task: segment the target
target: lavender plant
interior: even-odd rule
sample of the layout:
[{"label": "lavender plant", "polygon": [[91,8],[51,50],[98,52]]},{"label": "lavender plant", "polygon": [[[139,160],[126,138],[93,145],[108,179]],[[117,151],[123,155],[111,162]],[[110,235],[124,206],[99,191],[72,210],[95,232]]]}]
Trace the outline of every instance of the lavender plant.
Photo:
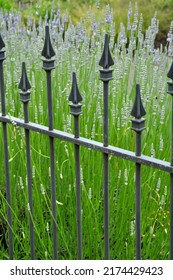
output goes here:
[{"label": "lavender plant", "polygon": [[[20,79],[22,61],[26,62],[28,77],[32,85],[31,94],[31,100],[29,107],[30,121],[45,125],[48,123],[46,92],[46,80],[42,70],[41,53],[44,42],[44,33],[45,25],[49,25],[51,38],[56,54],[56,68],[53,73],[53,104],[55,128],[72,133],[72,120],[69,113],[68,98],[71,87],[71,73],[75,71],[78,78],[80,91],[83,97],[83,114],[80,119],[81,131],[81,136],[97,140],[102,142],[103,134],[103,97],[102,86],[99,80],[99,68],[98,63],[102,53],[105,32],[109,34],[111,51],[114,61],[113,81],[110,86],[109,105],[109,132],[110,144],[134,151],[135,147],[135,136],[131,130],[130,113],[134,99],[136,83],[140,83],[142,99],[147,113],[146,118],[146,129],[143,135],[143,154],[155,157],[169,161],[170,125],[171,108],[169,99],[164,94],[167,89],[167,81],[166,74],[169,68],[173,51],[172,36],[172,22],[168,36],[168,45],[155,50],[154,41],[159,28],[156,13],[151,20],[151,24],[144,34],[142,30],[143,19],[136,6],[133,13],[133,8],[130,3],[128,14],[127,26],[120,24],[118,37],[110,6],[106,6],[105,11],[98,22],[90,11],[87,16],[75,25],[71,21],[70,17],[67,13],[61,17],[61,11],[52,11],[50,19],[46,16],[44,20],[40,19],[38,26],[29,17],[26,25],[22,24],[21,13],[6,13],[0,12],[0,31],[6,45],[6,60],[4,64],[7,111],[13,121],[13,116],[23,118],[23,111],[19,100],[18,83]],[[135,202],[134,175],[135,169],[133,164],[110,156],[110,246],[112,259],[135,259]],[[143,166],[142,193],[142,239],[143,247],[142,251],[143,259],[167,259],[169,254],[169,193],[167,189],[169,185],[169,179],[167,174]],[[103,259],[103,178],[102,155],[94,151],[81,149],[81,171],[83,238],[85,259]],[[36,254],[38,259],[52,259],[51,208],[50,175],[48,139],[44,136],[31,133],[31,149],[33,172],[34,226],[36,237]],[[61,259],[72,259],[77,258],[75,214],[75,182],[73,145],[56,140],[56,154],[58,235],[59,255]],[[28,207],[26,173],[26,160],[23,151],[25,146],[24,131],[14,124],[9,127],[9,152],[11,177],[14,245],[14,259],[29,259],[29,241],[28,216],[30,212]],[[5,179],[3,175],[0,180],[0,223],[7,224],[6,212]],[[4,239],[0,241],[0,259],[7,259],[7,233],[4,225],[3,232]],[[3,162],[3,152],[0,152],[0,162]],[[1,164],[0,171],[4,175],[3,166]],[[156,129],[158,137],[154,136]]]}]

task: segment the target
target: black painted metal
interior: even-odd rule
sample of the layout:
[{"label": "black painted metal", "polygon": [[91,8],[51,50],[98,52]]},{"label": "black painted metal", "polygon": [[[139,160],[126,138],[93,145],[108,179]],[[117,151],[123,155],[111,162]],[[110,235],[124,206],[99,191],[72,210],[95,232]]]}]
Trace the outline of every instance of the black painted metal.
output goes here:
[{"label": "black painted metal", "polygon": [[[132,121],[132,128],[136,133],[136,156],[141,156],[141,144],[142,140],[141,137],[141,133],[145,128],[144,124],[146,120],[142,118],[146,113],[141,100],[140,90],[140,86],[138,83],[136,86],[136,95],[134,104],[133,108],[131,112],[131,115],[135,117]],[[141,258],[141,164],[137,163],[136,164],[136,214],[136,259],[140,260]]]},{"label": "black painted metal", "polygon": [[[173,261],[173,174],[170,174],[170,257]],[[171,159],[170,157],[171,164],[169,165],[173,166],[173,61],[170,68],[170,69],[167,75],[168,77],[168,78],[172,79],[172,82],[168,82],[168,89],[167,93],[171,95],[172,97],[172,119],[171,142]]]},{"label": "black painted metal", "polygon": [[[100,80],[103,81],[103,93],[104,115],[104,139],[103,143],[104,147],[108,147],[108,132],[109,128],[108,121],[108,84],[111,79],[112,81],[112,74],[113,70],[108,68],[114,64],[109,48],[109,41],[107,33],[105,36],[104,49],[100,60],[99,65],[103,67],[103,68],[100,72]],[[109,168],[108,163],[109,159],[108,154],[104,153],[104,206],[104,233],[105,255],[105,259],[110,259],[110,253],[109,234]]]},{"label": "black painted metal", "polygon": [[[53,116],[52,91],[51,71],[55,68],[54,63],[55,60],[51,58],[56,55],[55,54],[50,39],[49,28],[48,24],[45,28],[45,41],[44,46],[42,52],[42,56],[46,57],[43,60],[43,68],[46,72],[47,84],[47,88],[48,110],[48,127],[51,132],[54,128]],[[50,164],[51,180],[52,202],[52,213],[53,217],[52,221],[53,225],[53,253],[54,259],[58,259],[58,252],[57,231],[57,221],[56,200],[56,183],[55,162],[55,156],[54,141],[54,137],[50,136],[49,135],[50,153]]]},{"label": "black painted metal", "polygon": [[[25,128],[25,133],[26,151],[27,171],[28,194],[29,212],[29,218],[30,238],[30,249],[31,259],[34,260],[35,258],[34,236],[34,232],[33,215],[33,204],[32,185],[32,168],[31,164],[30,145],[30,133],[29,129]],[[20,95],[20,99],[23,103],[24,115],[24,122],[27,123],[29,122],[28,105],[28,103],[30,99],[30,92],[28,91],[31,87],[30,83],[29,83],[26,71],[25,61],[22,64],[22,73],[20,82],[18,88],[21,89]]]},{"label": "black painted metal", "polygon": [[51,131],[45,126],[38,124],[30,122],[26,124],[21,119],[14,117],[8,116],[2,116],[2,114],[0,114],[0,121],[3,122],[7,123],[12,124],[12,121],[18,127],[28,128],[29,129],[35,132],[46,135],[71,143],[77,144],[86,148],[91,149],[117,157],[133,162],[138,163],[167,172],[171,174],[173,174],[173,166],[171,166],[169,162],[151,157],[149,156],[141,155],[140,157],[135,154],[134,152],[113,146],[109,145],[110,146],[104,148],[103,143],[99,142],[89,139],[82,137],[76,138],[75,139],[73,134],[68,133],[55,129]]},{"label": "black painted metal", "polygon": [[[12,225],[12,220],[11,201],[11,191],[9,163],[8,144],[7,126],[7,122],[3,122],[2,125],[3,136],[4,154],[4,167],[5,171],[6,187],[7,210],[8,228],[9,255],[9,259],[13,260],[13,244]],[[6,46],[5,45],[0,35],[0,91],[1,103],[2,115],[6,117],[6,104],[4,88],[4,79],[3,66],[3,62],[5,59],[5,51],[2,49]]]},{"label": "black painted metal", "polygon": [[[76,209],[77,229],[77,237],[78,255],[78,259],[81,260],[82,258],[82,229],[81,208],[81,198],[80,177],[80,146],[77,144],[74,145],[75,161],[76,182]],[[69,96],[69,101],[71,101],[70,108],[70,112],[74,117],[74,136],[75,138],[79,138],[79,115],[82,113],[81,108],[82,105],[78,102],[82,101],[82,98],[79,91],[77,83],[76,74],[77,73],[73,73],[72,78],[72,87],[71,92]]]}]

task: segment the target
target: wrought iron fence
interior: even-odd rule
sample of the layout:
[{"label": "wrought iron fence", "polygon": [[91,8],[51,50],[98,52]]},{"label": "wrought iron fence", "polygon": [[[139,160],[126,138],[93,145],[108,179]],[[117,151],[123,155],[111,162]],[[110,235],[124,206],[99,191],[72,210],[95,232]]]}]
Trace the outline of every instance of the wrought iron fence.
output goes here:
[{"label": "wrought iron fence", "polygon": [[[54,59],[55,53],[50,40],[49,27],[46,25],[45,34],[45,41],[42,53],[43,59],[43,68],[46,72],[47,84],[48,116],[48,127],[34,123],[29,121],[28,106],[30,98],[30,91],[31,86],[28,80],[25,63],[22,64],[22,74],[18,88],[21,90],[19,99],[23,102],[24,120],[14,117],[11,118],[6,112],[6,99],[4,89],[3,61],[5,60],[5,45],[0,35],[0,88],[1,106],[0,121],[2,125],[4,153],[4,167],[6,183],[7,216],[8,220],[8,233],[9,259],[13,259],[13,238],[12,227],[13,223],[11,201],[11,192],[9,158],[7,126],[11,124],[13,119],[17,126],[23,128],[25,132],[28,196],[28,202],[31,213],[29,220],[30,236],[30,253],[31,259],[35,259],[34,232],[34,227],[32,218],[33,212],[32,177],[32,171],[30,147],[30,130],[38,133],[49,136],[50,154],[50,158],[52,205],[52,218],[53,226],[52,230],[53,236],[53,258],[58,259],[57,215],[56,210],[56,182],[54,140],[57,138],[74,144],[75,158],[76,194],[76,216],[77,237],[78,259],[82,259],[82,222],[81,215],[80,156],[80,146],[98,151],[103,154],[104,172],[104,251],[105,259],[110,259],[109,228],[109,156],[119,157],[136,164],[136,178],[135,182],[136,186],[136,259],[141,259],[141,166],[144,165],[164,171],[170,174],[170,259],[173,259],[173,122],[172,120],[171,153],[171,162],[168,162],[141,154],[141,150],[142,132],[145,128],[145,120],[143,117],[146,113],[142,103],[140,92],[140,85],[136,84],[136,95],[131,114],[134,118],[132,120],[132,129],[136,134],[136,152],[134,152],[109,145],[108,106],[108,101],[109,81],[112,80],[112,69],[109,68],[114,64],[109,48],[109,42],[108,35],[105,35],[104,49],[99,64],[102,68],[100,71],[100,79],[103,83],[104,122],[103,143],[81,137],[80,138],[79,117],[82,111],[82,105],[78,102],[82,102],[82,97],[79,91],[77,83],[76,74],[72,74],[72,85],[71,92],[69,96],[70,106],[70,112],[74,118],[74,135],[58,130],[54,128],[53,117],[51,71],[55,68],[54,63]],[[168,82],[168,93],[173,96],[173,65],[172,64],[167,76],[172,80],[172,82]],[[172,114],[173,112],[173,97],[172,99]]]}]

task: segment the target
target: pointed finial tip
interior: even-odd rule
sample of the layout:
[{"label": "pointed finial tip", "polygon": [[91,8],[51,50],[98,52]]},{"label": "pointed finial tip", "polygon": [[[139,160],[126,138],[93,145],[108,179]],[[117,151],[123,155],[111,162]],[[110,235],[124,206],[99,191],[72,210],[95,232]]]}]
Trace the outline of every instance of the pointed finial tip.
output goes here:
[{"label": "pointed finial tip", "polygon": [[76,73],[74,71],[72,74],[72,86],[70,94],[68,100],[72,102],[74,104],[78,104],[81,100],[82,102],[82,97],[79,91],[77,83]]},{"label": "pointed finial tip", "polygon": [[142,118],[145,114],[146,116],[146,112],[143,106],[141,98],[140,89],[140,84],[136,84],[136,95],[133,107],[131,113],[132,116],[138,119]]},{"label": "pointed finial tip", "polygon": [[136,86],[136,93],[139,94],[140,94],[140,84],[137,83]]},{"label": "pointed finial tip", "polygon": [[55,57],[55,52],[53,48],[51,43],[49,30],[49,26],[48,23],[45,27],[45,37],[44,46],[41,54],[47,59],[51,59],[54,55]]},{"label": "pointed finial tip", "polygon": [[99,62],[99,65],[103,67],[104,69],[108,69],[110,66],[114,65],[114,62],[111,55],[109,47],[109,41],[108,34],[105,34],[105,39],[103,52],[101,58]]},{"label": "pointed finial tip", "polygon": [[45,36],[48,35],[48,37],[50,33],[49,32],[49,25],[47,23],[45,26]]},{"label": "pointed finial tip", "polygon": [[76,72],[72,72],[72,79],[76,79]]},{"label": "pointed finial tip", "polygon": [[29,82],[26,71],[26,67],[25,62],[22,62],[22,73],[20,81],[18,87],[20,89],[24,92],[25,92],[31,88],[30,82]]},{"label": "pointed finial tip", "polygon": [[105,42],[108,42],[108,34],[106,32],[105,37]]}]

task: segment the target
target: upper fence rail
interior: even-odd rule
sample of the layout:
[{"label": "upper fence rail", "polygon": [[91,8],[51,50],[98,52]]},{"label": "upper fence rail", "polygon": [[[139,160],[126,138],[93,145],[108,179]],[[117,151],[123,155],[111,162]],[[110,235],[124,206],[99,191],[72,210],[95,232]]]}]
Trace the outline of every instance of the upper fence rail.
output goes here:
[{"label": "upper fence rail", "polygon": [[[27,171],[28,197],[28,203],[30,208],[31,214],[29,218],[30,238],[30,250],[31,260],[36,258],[34,238],[33,209],[32,180],[32,170],[30,148],[30,130],[49,136],[50,160],[52,207],[53,259],[58,259],[58,237],[57,224],[56,201],[56,191],[58,188],[56,181],[55,158],[55,153],[54,140],[57,138],[74,144],[76,187],[76,219],[77,237],[78,259],[83,259],[81,203],[81,190],[80,181],[81,177],[80,170],[80,147],[83,146],[103,153],[104,177],[104,249],[105,259],[110,259],[109,228],[109,169],[109,155],[122,158],[136,163],[136,178],[135,182],[136,186],[136,258],[141,260],[141,166],[144,165],[170,173],[170,258],[173,259],[173,98],[172,99],[172,123],[171,146],[171,161],[169,162],[151,157],[142,155],[141,151],[142,143],[142,132],[145,128],[145,120],[143,117],[146,113],[142,103],[139,84],[136,85],[136,95],[131,113],[133,117],[132,122],[132,129],[136,134],[136,151],[134,152],[109,145],[109,122],[108,118],[109,104],[109,83],[112,79],[112,74],[113,70],[109,68],[114,64],[109,48],[109,39],[107,33],[105,36],[104,49],[99,64],[104,69],[100,69],[100,79],[103,83],[103,102],[104,106],[103,119],[104,126],[103,137],[103,143],[81,137],[80,134],[79,117],[82,112],[82,106],[80,103],[82,99],[77,82],[76,73],[72,73],[72,87],[69,95],[70,107],[70,112],[74,118],[74,135],[55,129],[53,119],[52,91],[51,71],[55,68],[54,63],[55,52],[51,43],[48,24],[45,29],[45,40],[42,52],[43,59],[43,68],[46,72],[47,86],[48,118],[48,126],[37,124],[29,121],[28,105],[30,100],[30,92],[31,86],[27,76],[25,62],[22,63],[22,75],[19,83],[20,95],[20,99],[23,103],[24,116],[24,120],[12,116],[8,116],[6,112],[6,102],[4,88],[4,83],[3,62],[5,58],[4,43],[0,35],[0,88],[1,106],[0,121],[2,122],[4,150],[4,164],[6,184],[7,213],[8,225],[9,258],[13,260],[13,237],[12,230],[13,226],[12,215],[10,174],[9,159],[7,125],[12,124],[23,128],[25,133]],[[173,62],[167,76],[172,80],[168,84],[168,93],[173,97]]]}]

